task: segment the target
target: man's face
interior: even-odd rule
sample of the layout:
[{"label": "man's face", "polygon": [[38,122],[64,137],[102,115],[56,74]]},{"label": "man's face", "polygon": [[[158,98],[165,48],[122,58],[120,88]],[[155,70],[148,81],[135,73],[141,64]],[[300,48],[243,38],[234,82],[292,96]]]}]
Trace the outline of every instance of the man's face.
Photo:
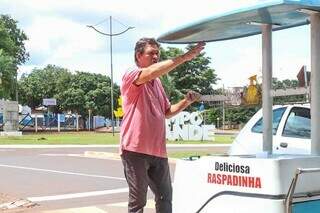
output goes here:
[{"label": "man's face", "polygon": [[147,44],[144,49],[144,52],[142,53],[137,53],[137,58],[138,66],[141,67],[147,67],[153,64],[158,62],[159,60],[159,47],[158,49],[157,45],[153,45]]}]

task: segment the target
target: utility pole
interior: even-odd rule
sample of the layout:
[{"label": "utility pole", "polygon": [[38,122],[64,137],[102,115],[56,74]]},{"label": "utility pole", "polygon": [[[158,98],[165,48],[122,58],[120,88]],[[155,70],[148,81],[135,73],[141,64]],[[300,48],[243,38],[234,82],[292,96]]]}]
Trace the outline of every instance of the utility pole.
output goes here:
[{"label": "utility pole", "polygon": [[112,48],[112,34],[113,36],[112,31],[112,17],[111,15],[109,20],[110,32],[110,37],[109,35],[110,41],[110,58],[111,74],[111,109],[112,125],[112,133],[114,137],[114,111],[113,94],[113,87],[114,89],[113,80],[113,64],[112,51],[113,53]]},{"label": "utility pole", "polygon": [[122,34],[123,34],[129,30],[135,28],[133,27],[128,27],[123,31],[119,33],[114,33],[113,35],[112,28],[112,16],[110,16],[109,19],[110,33],[106,33],[102,32],[95,28],[95,26],[88,25],[87,27],[94,29],[94,30],[100,34],[107,36],[109,36],[110,40],[110,58],[111,76],[110,74],[111,80],[111,113],[112,127],[112,131],[114,137],[114,111],[113,94],[113,68],[112,45],[112,37],[114,36],[118,36]]}]

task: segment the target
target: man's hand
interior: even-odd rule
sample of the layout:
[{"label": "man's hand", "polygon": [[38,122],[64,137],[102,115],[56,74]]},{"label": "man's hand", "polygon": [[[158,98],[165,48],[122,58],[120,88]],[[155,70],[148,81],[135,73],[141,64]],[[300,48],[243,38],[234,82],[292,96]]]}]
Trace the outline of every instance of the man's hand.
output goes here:
[{"label": "man's hand", "polygon": [[204,49],[205,43],[203,42],[199,42],[199,43],[183,55],[182,56],[183,60],[185,61],[189,61],[193,59],[200,54],[200,52]]},{"label": "man's hand", "polygon": [[171,105],[171,107],[166,111],[165,116],[166,118],[170,118],[174,116],[186,108],[191,104],[194,102],[199,100],[201,96],[199,93],[192,91],[188,91],[186,95],[185,94],[185,98],[178,102],[177,104]]},{"label": "man's hand", "polygon": [[202,95],[194,91],[188,91],[188,92],[185,96],[186,101],[187,99],[188,104],[192,104],[194,102],[199,100],[201,96]]}]

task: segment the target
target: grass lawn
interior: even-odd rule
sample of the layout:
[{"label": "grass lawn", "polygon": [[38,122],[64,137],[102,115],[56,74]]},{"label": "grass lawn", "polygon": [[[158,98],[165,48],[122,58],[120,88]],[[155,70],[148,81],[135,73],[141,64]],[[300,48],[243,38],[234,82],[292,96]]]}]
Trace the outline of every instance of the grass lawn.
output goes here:
[{"label": "grass lawn", "polygon": [[[80,144],[84,145],[89,144],[119,144],[119,134],[115,134],[115,136],[112,136],[112,133],[106,133],[84,132],[62,132],[60,133],[26,133],[22,135],[24,136],[18,137],[0,137],[0,144],[46,144],[44,145],[53,144]],[[222,144],[227,144],[233,142],[234,136],[225,135],[227,136],[218,135],[220,136],[215,136],[215,140],[211,141],[168,141],[169,144]]]},{"label": "grass lawn", "polygon": [[211,155],[214,153],[210,153],[205,151],[178,151],[176,152],[169,152],[168,155],[170,158],[177,158],[179,159],[192,157],[196,158],[196,159],[201,156],[206,156]]},{"label": "grass lawn", "polygon": [[83,132],[63,132],[61,133],[27,133],[20,137],[0,137],[0,144],[47,144],[45,145],[52,144],[58,145],[69,144],[79,144],[83,145],[90,144],[119,144],[119,134],[115,134],[113,137],[112,134],[108,133]]}]

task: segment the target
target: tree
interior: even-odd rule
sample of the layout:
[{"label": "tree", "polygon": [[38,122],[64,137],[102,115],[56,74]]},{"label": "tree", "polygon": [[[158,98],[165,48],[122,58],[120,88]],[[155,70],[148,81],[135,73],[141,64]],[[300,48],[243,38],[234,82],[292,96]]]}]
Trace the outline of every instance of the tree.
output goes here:
[{"label": "tree", "polygon": [[[20,102],[29,106],[34,109],[42,104],[43,98],[55,98],[66,91],[70,86],[72,76],[71,72],[66,69],[52,65],[49,65],[41,70],[36,68],[28,75],[23,74],[19,82],[19,86]],[[59,110],[59,104],[58,107]]]},{"label": "tree", "polygon": [[[298,80],[293,80],[287,79],[280,81],[276,78],[273,78],[272,81],[272,85],[273,89],[284,89],[295,88],[299,87],[299,85]],[[274,104],[283,104],[290,103],[305,102],[305,98],[306,99],[304,95],[297,95],[293,96],[288,96],[274,97],[274,101],[273,99]]]},{"label": "tree", "polygon": [[[35,69],[28,75],[23,75],[19,83],[21,102],[28,105],[32,108],[34,108],[41,105],[43,98],[57,98],[57,105],[54,111],[59,112],[67,112],[69,111],[78,113],[84,116],[88,114],[89,108],[95,114],[111,117],[111,90],[110,85],[111,81],[109,77],[104,76],[100,74],[96,74],[77,71],[74,75],[67,69],[51,65],[49,65],[42,69]],[[115,84],[114,87],[114,95],[116,101],[120,93],[119,86]]]},{"label": "tree", "polygon": [[[210,61],[210,57],[206,57],[204,52],[202,53],[194,59],[179,66],[173,71],[168,74],[168,77],[163,77],[162,82],[165,88],[166,92],[170,93],[166,95],[173,95],[169,97],[171,101],[175,101],[181,98],[182,94],[186,94],[188,90],[193,90],[198,92],[204,95],[213,93],[212,85],[215,84],[218,79],[213,69],[209,67]],[[166,50],[161,47],[161,59],[164,60],[176,57],[184,53],[184,51],[178,48],[168,47]],[[188,45],[187,50],[192,49],[192,45]]]},{"label": "tree", "polygon": [[259,110],[260,106],[258,105],[256,106],[241,106],[232,108],[228,108],[226,111],[225,120],[228,121],[233,124],[242,124],[247,123],[248,120]]},{"label": "tree", "polygon": [[[71,86],[72,88],[79,89],[83,90],[84,94],[85,104],[76,110],[83,114],[87,114],[88,110],[91,109],[93,113],[109,117],[111,117],[111,80],[110,78],[100,74],[94,74],[86,72],[77,72],[73,76]],[[118,85],[114,84],[114,106],[116,106],[116,101],[120,94],[120,90]]]},{"label": "tree", "polygon": [[183,96],[182,92],[179,91],[175,86],[175,82],[173,81],[173,77],[172,77],[168,74],[161,77],[161,81],[164,88],[166,94],[170,99],[171,101],[175,103],[179,101]]},{"label": "tree", "polygon": [[[225,121],[226,123],[235,124],[243,124],[247,123],[250,118],[259,110],[261,106],[257,105],[258,106],[247,106],[227,107],[225,109]],[[218,119],[220,120],[219,127],[221,127],[223,118],[222,111],[222,106],[220,107],[211,108],[207,111],[206,116],[206,123],[216,124],[218,123],[216,123]]]},{"label": "tree", "polygon": [[0,98],[12,99],[16,96],[17,84],[17,74],[18,66],[24,63],[29,58],[29,54],[27,53],[24,45],[24,41],[28,39],[25,33],[17,27],[17,21],[14,20],[7,15],[0,15],[0,73],[0,77],[2,82],[1,87]]},{"label": "tree", "polygon": [[15,79],[13,74],[11,73],[15,73],[15,68],[14,63],[12,58],[3,54],[3,50],[1,48],[0,51],[0,98],[3,98],[8,99],[13,96],[14,96],[15,87]]},{"label": "tree", "polygon": [[76,112],[82,114],[86,113],[85,107],[86,103],[85,97],[85,93],[82,89],[78,88],[68,88],[68,89],[56,95],[57,101],[59,104],[59,109],[62,111],[69,111]]},{"label": "tree", "polygon": [[0,18],[0,31],[1,38],[5,34],[4,38],[6,38],[3,40],[1,39],[0,45],[0,49],[3,49],[6,54],[14,58],[14,62],[18,65],[20,65],[24,63],[28,60],[29,56],[29,55],[26,50],[24,44],[24,42],[28,39],[26,35],[22,30],[17,27],[18,22],[7,15],[1,15]]}]

